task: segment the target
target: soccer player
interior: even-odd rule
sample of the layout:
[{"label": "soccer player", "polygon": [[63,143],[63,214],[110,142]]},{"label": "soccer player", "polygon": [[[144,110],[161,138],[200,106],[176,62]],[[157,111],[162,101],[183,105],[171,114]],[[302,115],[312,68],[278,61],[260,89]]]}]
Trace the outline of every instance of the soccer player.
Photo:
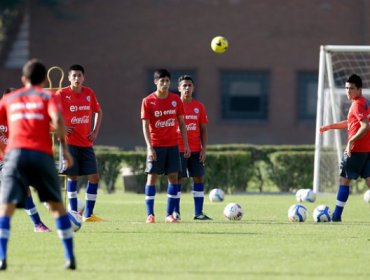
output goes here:
[{"label": "soccer player", "polygon": [[323,133],[326,131],[333,129],[348,129],[348,138],[346,147],[342,159],[340,171],[339,186],[337,197],[336,206],[332,216],[332,221],[340,223],[343,210],[349,196],[350,188],[350,183],[352,179],[356,179],[360,176],[365,179],[368,186],[370,185],[370,141],[369,122],[368,117],[370,113],[370,103],[362,95],[362,80],[358,75],[354,74],[348,78],[345,84],[346,91],[348,100],[352,102],[348,114],[347,119],[339,122],[320,127],[320,132]]},{"label": "soccer player", "polygon": [[194,201],[195,211],[194,220],[213,220],[203,213],[204,193],[204,185],[203,181],[204,171],[204,163],[206,158],[207,136],[207,125],[208,119],[204,105],[199,101],[193,98],[194,84],[193,79],[188,75],[184,75],[178,78],[178,89],[181,95],[181,99],[183,103],[185,112],[184,121],[186,126],[189,146],[191,153],[189,158],[184,158],[184,144],[181,136],[179,133],[179,144],[181,163],[181,172],[179,172],[179,180],[177,196],[175,204],[174,215],[180,218],[180,202],[182,178],[191,177],[193,178],[192,192]]},{"label": "soccer player", "polygon": [[184,121],[184,111],[182,101],[176,94],[169,92],[171,75],[166,69],[159,69],[154,72],[154,83],[156,86],[156,91],[150,94],[142,100],[141,115],[144,136],[147,147],[147,167],[146,165],[147,180],[145,188],[147,217],[146,223],[150,224],[155,222],[154,205],[154,200],[156,192],[156,182],[159,174],[167,174],[168,178],[168,185],[167,192],[168,196],[165,223],[177,223],[177,219],[173,215],[178,186],[178,173],[180,170],[180,163],[178,141],[177,130],[179,126],[184,143],[184,156],[188,157],[190,153]]},{"label": "soccer player", "polygon": [[57,91],[57,93],[61,98],[63,109],[63,114],[66,125],[66,139],[70,153],[72,154],[75,164],[64,172],[68,175],[67,186],[67,193],[71,210],[77,211],[77,184],[78,176],[88,175],[88,182],[86,188],[86,205],[83,220],[86,222],[101,222],[103,219],[93,214],[94,209],[97,196],[99,181],[100,180],[97,169],[96,157],[93,148],[93,144],[98,135],[100,129],[102,118],[102,110],[94,92],[92,89],[83,85],[85,78],[85,71],[82,65],[75,64],[70,66],[68,76],[70,85]]},{"label": "soccer player", "polygon": [[[35,205],[33,201],[31,190],[29,188],[28,193],[28,195],[27,200],[25,206],[25,210],[34,224],[34,231],[37,232],[51,232],[51,230],[42,222],[36,206]],[[3,153],[8,142],[8,127],[6,122],[2,122],[0,120],[0,151],[1,149],[0,156],[0,182],[1,184],[1,179],[2,175],[1,175],[3,164],[4,164],[3,159]],[[4,91],[4,95],[17,89],[14,88],[9,88]]]},{"label": "soccer player", "polygon": [[52,144],[50,133],[50,123],[53,125],[64,149],[63,155],[67,165],[73,165],[73,160],[67,148],[64,138],[64,123],[61,111],[61,105],[58,98],[42,88],[46,80],[46,68],[39,60],[34,59],[27,62],[23,68],[22,80],[24,87],[6,95],[0,100],[0,120],[6,119],[9,129],[9,139],[6,147],[5,162],[3,169],[3,181],[0,187],[0,270],[5,270],[7,266],[7,248],[10,232],[10,220],[17,207],[25,207],[30,184],[37,190],[41,202],[48,202],[51,211],[55,219],[58,235],[63,243],[66,261],[65,269],[75,269],[76,265],[73,249],[73,232],[69,218],[63,205],[59,180],[53,157]]}]

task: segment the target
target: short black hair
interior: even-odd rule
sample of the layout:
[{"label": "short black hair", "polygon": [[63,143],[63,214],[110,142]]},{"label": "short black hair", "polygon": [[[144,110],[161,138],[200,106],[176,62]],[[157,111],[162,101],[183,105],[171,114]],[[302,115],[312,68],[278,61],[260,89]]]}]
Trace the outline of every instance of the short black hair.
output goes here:
[{"label": "short black hair", "polygon": [[47,71],[45,66],[40,60],[36,59],[30,59],[23,67],[22,72],[23,76],[29,80],[32,85],[38,85],[42,83],[46,78]]},{"label": "short black hair", "polygon": [[71,65],[69,68],[69,72],[74,71],[81,71],[84,75],[85,73],[84,67],[78,64],[73,64],[75,65]]},{"label": "short black hair", "polygon": [[178,84],[181,84],[179,83],[185,80],[188,80],[192,82],[193,84],[194,82],[191,76],[189,75],[183,75],[179,77],[178,80]]},{"label": "short black hair", "polygon": [[352,74],[347,80],[346,82],[349,83],[353,84],[358,88],[362,88],[362,81],[361,77],[355,74]]},{"label": "short black hair", "polygon": [[171,79],[171,76],[168,70],[164,69],[158,69],[154,71],[154,80],[157,80],[161,78],[167,77]]}]

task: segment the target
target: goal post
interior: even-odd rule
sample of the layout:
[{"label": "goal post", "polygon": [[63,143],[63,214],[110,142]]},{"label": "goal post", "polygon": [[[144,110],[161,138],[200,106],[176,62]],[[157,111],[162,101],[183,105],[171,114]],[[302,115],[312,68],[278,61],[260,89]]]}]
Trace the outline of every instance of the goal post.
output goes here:
[{"label": "goal post", "polygon": [[350,103],[347,99],[345,89],[344,91],[345,82],[351,74],[357,74],[362,78],[363,84],[363,93],[366,97],[370,97],[370,46],[323,45],[320,49],[317,100],[316,128],[315,135],[315,150],[314,163],[313,190],[315,193],[326,192],[335,192],[337,188],[340,162],[347,140],[347,130],[333,130],[320,134],[319,129],[322,125],[338,122],[346,119]]}]

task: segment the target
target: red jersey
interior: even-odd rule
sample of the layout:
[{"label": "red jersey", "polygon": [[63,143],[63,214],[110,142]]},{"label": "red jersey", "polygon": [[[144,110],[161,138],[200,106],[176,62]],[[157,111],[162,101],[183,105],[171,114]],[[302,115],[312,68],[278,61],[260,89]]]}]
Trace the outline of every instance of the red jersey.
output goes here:
[{"label": "red jersey", "polygon": [[48,91],[39,87],[31,87],[27,88],[22,88],[6,95],[0,100],[0,118],[1,122],[6,121],[9,129],[9,136],[8,143],[6,147],[6,151],[16,148],[30,149],[48,153],[48,154],[53,155],[52,150],[52,141],[50,135],[50,122],[51,120],[49,112],[61,112],[61,105],[59,99]]},{"label": "red jersey", "polygon": [[87,87],[83,86],[81,92],[77,93],[75,92],[68,86],[57,91],[57,93],[61,98],[64,119],[65,121],[65,125],[69,127],[73,127],[72,133],[66,135],[66,141],[68,144],[83,147],[93,147],[93,142],[88,139],[88,136],[91,131],[93,123],[93,113],[98,113],[100,110],[100,105],[93,90]]},{"label": "red jersey", "polygon": [[184,110],[182,102],[180,98],[176,94],[169,92],[167,98],[158,98],[153,92],[142,100],[141,113],[141,119],[149,120],[149,126],[152,145],[158,147],[164,147],[177,146],[178,144],[177,136],[178,120],[178,116],[184,115]]},{"label": "red jersey", "polygon": [[[348,124],[348,139],[352,137],[352,136],[356,134],[360,127],[360,121],[364,119],[369,117],[370,113],[370,104],[365,98],[361,96],[352,102],[351,106],[349,110],[347,118]],[[370,132],[366,132],[368,133],[362,137],[358,140],[354,142],[352,152],[370,152]]]},{"label": "red jersey", "polygon": [[[8,142],[9,133],[7,123],[5,120],[0,120],[0,141],[2,144],[6,146]],[[3,154],[4,153],[0,152],[0,162],[4,161],[3,160]]]},{"label": "red jersey", "polygon": [[[193,99],[190,103],[183,102],[184,110],[185,112],[184,119],[187,131],[188,140],[190,152],[200,152],[202,148],[201,141],[200,125],[208,122],[208,119],[204,105],[197,100]],[[184,152],[184,145],[180,130],[178,130],[178,136],[179,146],[180,152]]]}]

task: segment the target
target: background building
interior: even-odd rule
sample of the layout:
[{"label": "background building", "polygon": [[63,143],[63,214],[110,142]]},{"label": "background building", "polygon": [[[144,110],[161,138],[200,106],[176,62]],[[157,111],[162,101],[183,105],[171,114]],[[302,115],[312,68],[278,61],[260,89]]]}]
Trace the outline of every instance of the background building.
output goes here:
[{"label": "background building", "polygon": [[[326,0],[297,1],[253,0],[136,0],[42,1],[20,1],[21,11],[0,50],[0,89],[20,85],[20,67],[27,58],[39,57],[49,66],[58,65],[66,69],[72,64],[79,63],[86,67],[86,84],[95,90],[103,108],[103,124],[97,144],[112,145],[128,148],[144,145],[140,116],[141,99],[153,89],[152,73],[155,68],[167,68],[173,75],[173,86],[176,90],[176,77],[182,74],[192,74],[196,81],[196,97],[206,105],[209,119],[209,143],[300,144],[314,143],[318,62],[320,45],[370,45],[369,0],[338,1]],[[229,41],[229,50],[221,55],[213,53],[210,48],[210,40],[217,35],[224,35]],[[63,85],[67,85],[66,78]]]}]

